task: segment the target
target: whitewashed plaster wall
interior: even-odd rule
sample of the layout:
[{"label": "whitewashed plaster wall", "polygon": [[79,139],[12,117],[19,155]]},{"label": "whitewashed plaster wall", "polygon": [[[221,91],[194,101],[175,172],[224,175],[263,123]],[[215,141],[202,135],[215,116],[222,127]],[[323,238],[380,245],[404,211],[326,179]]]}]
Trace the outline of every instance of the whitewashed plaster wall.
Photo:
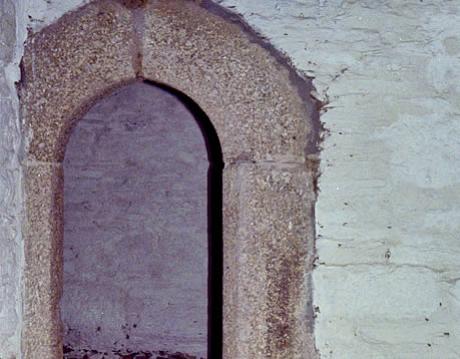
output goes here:
[{"label": "whitewashed plaster wall", "polygon": [[322,358],[378,359],[382,358],[441,358],[452,359],[460,357],[460,197],[460,2],[419,0],[394,1],[356,0],[247,1],[243,0],[222,0],[223,4],[239,12],[277,47],[289,54],[298,68],[313,77],[319,98],[330,101],[321,118],[331,133],[323,145],[319,196],[316,209],[318,266],[314,273],[314,303],[316,307],[316,342]]},{"label": "whitewashed plaster wall", "polygon": [[12,359],[19,349],[19,327],[21,308],[20,295],[21,291],[20,270],[22,266],[23,256],[21,233],[21,217],[22,207],[21,174],[18,155],[21,144],[21,139],[18,116],[18,101],[15,91],[14,83],[19,77],[18,63],[20,56],[20,48],[17,44],[16,9],[13,1],[7,0],[0,0],[0,359]]},{"label": "whitewashed plaster wall", "polygon": [[[358,359],[403,358],[456,358],[460,356],[460,246],[460,2],[456,0],[437,1],[433,0],[216,0],[222,5],[243,15],[246,21],[290,57],[299,70],[313,77],[319,99],[329,102],[321,118],[330,132],[323,145],[320,186],[317,208],[318,266],[314,273],[314,301],[317,309],[316,340],[322,358]],[[22,259],[22,245],[20,233],[21,194],[18,152],[21,145],[14,82],[19,79],[18,67],[27,27],[38,30],[85,1],[78,0],[0,0],[0,127],[0,334],[0,359],[11,359],[19,352],[20,294],[18,281]]]}]

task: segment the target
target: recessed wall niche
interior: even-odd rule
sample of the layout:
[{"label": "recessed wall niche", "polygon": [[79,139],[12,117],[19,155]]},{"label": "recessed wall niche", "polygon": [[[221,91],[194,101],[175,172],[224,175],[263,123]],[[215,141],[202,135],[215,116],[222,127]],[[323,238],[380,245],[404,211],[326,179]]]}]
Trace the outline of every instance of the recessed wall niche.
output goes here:
[{"label": "recessed wall niche", "polygon": [[[222,346],[222,353],[207,356],[218,359],[317,358],[314,344],[310,276],[314,259],[314,210],[320,131],[318,104],[310,98],[311,82],[297,73],[288,60],[236,16],[210,1],[156,0],[133,2],[114,0],[95,0],[73,11],[37,33],[29,33],[25,46],[19,90],[24,139],[23,167],[25,212],[23,225],[24,249],[22,356],[28,359],[61,359],[63,354],[60,300],[62,296],[63,207],[64,197],[62,163],[70,130],[96,100],[129,83],[142,80],[165,85],[192,99],[206,115],[219,140],[224,166],[222,177],[222,249],[214,252],[224,254],[221,262],[210,256],[211,266],[223,272],[220,294],[213,306],[223,311],[220,323],[207,332],[209,336],[217,332],[221,339],[208,341]],[[218,289],[219,283],[211,279],[210,287]]]},{"label": "recessed wall niche", "polygon": [[109,353],[103,358],[114,358],[131,353],[183,353],[198,358],[207,358],[208,250],[207,204],[208,158],[205,140],[194,116],[178,98],[164,90],[149,84],[139,82],[124,87],[97,102],[75,126],[66,147],[64,162],[64,289],[60,305],[66,358],[81,358],[87,353]]}]

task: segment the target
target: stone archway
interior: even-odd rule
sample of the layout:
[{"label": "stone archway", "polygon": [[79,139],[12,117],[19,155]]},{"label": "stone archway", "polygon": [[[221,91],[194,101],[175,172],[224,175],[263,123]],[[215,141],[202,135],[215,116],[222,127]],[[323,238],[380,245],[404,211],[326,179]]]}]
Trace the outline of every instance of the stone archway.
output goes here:
[{"label": "stone archway", "polygon": [[244,24],[214,5],[189,1],[128,1],[100,0],[85,6],[63,17],[56,23],[29,37],[22,64],[22,80],[19,88],[24,135],[27,143],[23,159],[26,199],[26,216],[24,225],[25,251],[23,354],[25,358],[62,358],[62,349],[59,304],[62,288],[62,162],[68,136],[74,124],[97,99],[128,83],[144,79],[171,87],[193,99],[210,119],[221,142],[225,167],[223,177],[223,239],[224,243],[223,316],[223,358],[312,358],[315,352],[313,344],[310,275],[314,253],[314,212],[318,121],[309,96],[309,83],[298,75],[281,55],[259,39]]}]

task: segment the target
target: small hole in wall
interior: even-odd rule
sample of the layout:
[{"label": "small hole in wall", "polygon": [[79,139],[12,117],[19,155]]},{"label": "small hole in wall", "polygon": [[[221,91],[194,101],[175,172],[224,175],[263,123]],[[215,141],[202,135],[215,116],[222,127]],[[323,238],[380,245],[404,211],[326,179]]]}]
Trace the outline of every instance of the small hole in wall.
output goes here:
[{"label": "small hole in wall", "polygon": [[91,353],[113,359],[127,354],[131,358],[155,357],[162,351],[165,358],[220,358],[222,337],[222,294],[221,151],[215,132],[206,116],[191,99],[172,89],[141,82],[124,87],[96,103],[74,128],[67,145],[64,163],[64,292],[61,302],[61,315],[64,326],[64,358],[82,358]]}]

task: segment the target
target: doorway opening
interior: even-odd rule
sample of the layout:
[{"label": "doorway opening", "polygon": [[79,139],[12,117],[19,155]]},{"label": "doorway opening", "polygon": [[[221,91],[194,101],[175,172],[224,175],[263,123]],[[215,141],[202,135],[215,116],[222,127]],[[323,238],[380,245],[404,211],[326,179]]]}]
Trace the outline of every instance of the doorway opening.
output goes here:
[{"label": "doorway opening", "polygon": [[223,161],[218,137],[208,118],[195,102],[179,91],[144,80],[125,86],[97,102],[75,126],[67,144],[64,162],[64,240],[63,247],[64,267],[63,276],[64,288],[60,306],[63,325],[64,358],[220,358],[222,354],[222,177]]},{"label": "doorway opening", "polygon": [[[18,84],[23,140],[24,215],[23,219],[24,261],[21,339],[21,356],[28,358],[63,359],[60,302],[63,284],[64,195],[63,168],[64,153],[70,130],[95,102],[115,90],[141,80],[149,80],[178,97],[192,110],[199,106],[212,122],[212,127],[206,116],[197,122],[203,129],[210,165],[208,195],[212,203],[207,205],[210,280],[208,286],[209,327],[208,332],[208,357],[219,358],[213,350],[221,345],[224,359],[307,358],[316,358],[313,333],[314,313],[311,303],[311,274],[315,257],[314,242],[314,214],[320,133],[319,106],[310,96],[313,90],[310,80],[298,73],[287,58],[268,43],[239,18],[209,1],[145,1],[141,7],[126,6],[127,2],[114,0],[95,0],[63,16],[50,26],[28,36],[21,65],[21,80]],[[222,266],[224,274],[222,291]]]}]

